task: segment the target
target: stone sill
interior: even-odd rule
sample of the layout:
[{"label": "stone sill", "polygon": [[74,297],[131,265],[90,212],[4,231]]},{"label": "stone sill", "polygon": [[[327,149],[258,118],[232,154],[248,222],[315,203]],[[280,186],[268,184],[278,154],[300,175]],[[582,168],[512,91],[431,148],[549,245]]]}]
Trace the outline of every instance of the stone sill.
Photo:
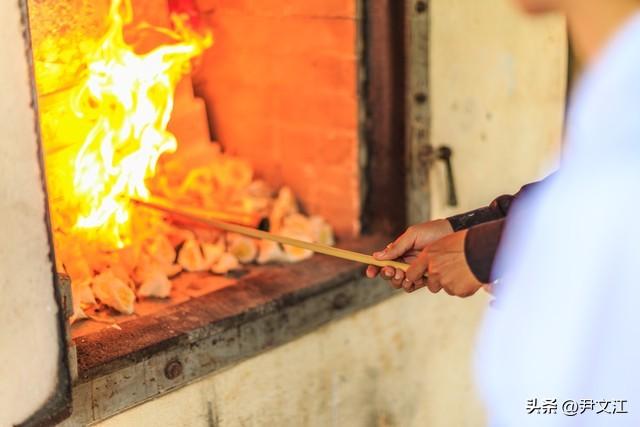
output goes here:
[{"label": "stone sill", "polygon": [[[382,301],[393,294],[392,290],[380,280],[372,281],[363,277],[363,266],[353,263],[316,254],[310,259],[297,264],[254,268],[236,284],[121,324],[122,330],[108,328],[74,340],[77,352],[78,372],[73,394],[73,416],[64,423],[89,423],[111,416],[127,408],[170,391],[206,375],[256,355],[270,348],[286,343],[331,321]],[[379,235],[364,237],[341,243],[341,247],[369,253],[388,242],[388,238]]]}]

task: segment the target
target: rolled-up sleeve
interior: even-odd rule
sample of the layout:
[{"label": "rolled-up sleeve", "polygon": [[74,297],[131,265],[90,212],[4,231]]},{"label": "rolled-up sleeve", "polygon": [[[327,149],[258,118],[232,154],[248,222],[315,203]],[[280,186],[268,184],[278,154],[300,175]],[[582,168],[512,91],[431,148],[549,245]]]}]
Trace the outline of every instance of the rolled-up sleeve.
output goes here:
[{"label": "rolled-up sleeve", "polygon": [[505,218],[513,201],[518,195],[502,195],[494,200],[489,206],[483,207],[472,211],[447,218],[451,225],[454,231],[458,231],[472,227],[481,224],[496,220]]},{"label": "rolled-up sleeve", "polygon": [[501,195],[485,207],[447,218],[454,231],[468,230],[465,242],[465,257],[471,270],[478,280],[484,283],[489,283],[494,262],[502,236],[508,213],[512,206],[514,201],[536,188],[541,184],[547,182],[554,175],[551,175],[543,180],[523,186],[516,195]]},{"label": "rolled-up sleeve", "polygon": [[465,240],[465,256],[469,267],[478,280],[483,283],[489,283],[491,278],[492,269],[498,248],[501,240],[506,220],[503,218],[474,226],[469,228]]}]

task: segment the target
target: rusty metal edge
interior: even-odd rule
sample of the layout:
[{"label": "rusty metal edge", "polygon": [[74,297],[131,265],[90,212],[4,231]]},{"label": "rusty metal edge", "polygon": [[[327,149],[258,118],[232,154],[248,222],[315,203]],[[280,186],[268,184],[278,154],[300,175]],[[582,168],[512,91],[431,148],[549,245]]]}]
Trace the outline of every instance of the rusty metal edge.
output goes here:
[{"label": "rusty metal edge", "polygon": [[406,205],[405,170],[406,120],[405,116],[406,82],[405,66],[406,62],[405,35],[405,5],[403,1],[391,0],[361,0],[360,47],[360,112],[361,124],[360,128],[361,166],[361,178],[363,193],[361,219],[363,230],[397,234],[404,230],[407,218]]},{"label": "rusty metal edge", "polygon": [[429,60],[431,4],[431,0],[405,0],[405,39],[407,54],[406,80],[408,84],[406,95],[407,122],[406,163],[407,169],[406,186],[408,213],[408,223],[413,224],[430,219],[431,214],[430,203],[429,164],[425,160],[424,152],[431,146],[431,99],[429,75],[430,65]]},{"label": "rusty metal edge", "polygon": [[[189,330],[184,330],[158,345],[90,370],[81,371],[80,380],[74,385],[74,409],[68,425],[83,425],[107,418],[127,409],[193,382],[204,376],[227,368],[270,349],[296,339],[330,322],[371,306],[394,295],[393,291],[380,280],[375,282],[362,278],[361,268],[353,265],[344,266],[341,260],[329,263],[328,270],[338,269],[338,274],[328,281],[326,274],[309,287],[302,284],[295,290],[289,290],[265,304],[255,306],[242,313],[243,307],[238,307],[238,314]],[[231,297],[217,292],[209,295],[209,301],[199,298],[183,304],[173,315],[198,316],[217,293],[220,299]],[[276,289],[279,283],[273,283],[271,289]],[[248,283],[243,286],[252,287],[256,284]],[[243,285],[226,289],[241,289]],[[118,332],[109,329],[109,334]]]}]

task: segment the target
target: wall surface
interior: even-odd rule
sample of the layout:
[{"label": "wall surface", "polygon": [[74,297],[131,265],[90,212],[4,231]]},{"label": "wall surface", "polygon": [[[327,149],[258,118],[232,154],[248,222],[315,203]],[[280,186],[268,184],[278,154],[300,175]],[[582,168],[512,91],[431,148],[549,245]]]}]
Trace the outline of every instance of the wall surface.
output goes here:
[{"label": "wall surface", "polygon": [[[567,40],[563,19],[559,17],[530,18],[522,15],[515,9],[513,0],[431,0],[432,13],[430,36],[432,145],[446,144],[454,148],[453,166],[460,204],[457,211],[465,211],[484,205],[500,194],[516,191],[523,185],[545,175],[554,165],[561,139],[567,75]],[[431,171],[432,217],[449,215],[456,211],[446,207],[445,174],[442,164]]]},{"label": "wall surface", "polygon": [[[23,2],[3,2],[0,18],[0,91],[3,95],[0,99],[0,225],[0,271],[4,273],[0,279],[0,397],[0,426],[17,425],[32,416],[58,392],[68,393],[68,378],[60,372],[62,333],[58,306],[54,293],[53,268],[46,219],[46,200],[42,180],[32,85],[27,55],[29,42],[25,35]],[[61,396],[57,403],[65,403]],[[54,404],[48,408],[56,409]]]},{"label": "wall surface", "polygon": [[[434,296],[425,292],[418,292],[409,296],[403,295],[322,328],[313,333],[155,400],[100,423],[100,427],[155,425],[172,426],[346,426],[350,427],[389,426],[481,426],[482,409],[473,389],[470,366],[476,324],[486,303],[486,295],[479,295],[469,300],[452,299],[443,294]],[[470,412],[476,415],[471,419],[467,418]]]},{"label": "wall surface", "polygon": [[328,219],[339,235],[355,235],[360,227],[359,111],[358,102],[358,13],[356,0],[291,1],[269,0],[252,1],[236,0],[198,0],[198,4],[214,34],[214,45],[206,52],[194,78],[198,94],[205,98],[214,137],[229,153],[239,155],[249,160],[259,176],[276,186],[289,185],[307,209]]}]

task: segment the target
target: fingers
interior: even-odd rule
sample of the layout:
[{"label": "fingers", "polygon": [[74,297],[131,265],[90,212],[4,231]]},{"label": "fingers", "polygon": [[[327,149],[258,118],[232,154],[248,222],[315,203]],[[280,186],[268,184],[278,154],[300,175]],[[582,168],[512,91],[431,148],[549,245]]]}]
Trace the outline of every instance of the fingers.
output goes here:
[{"label": "fingers", "polygon": [[425,283],[424,279],[420,279],[414,283],[407,280],[405,274],[402,270],[397,270],[391,267],[385,267],[381,269],[370,265],[367,269],[367,277],[372,278],[379,274],[384,279],[390,282],[391,286],[396,289],[403,289],[408,293],[414,292],[416,290],[424,287]]},{"label": "fingers", "polygon": [[391,267],[385,267],[383,268],[376,266],[369,265],[366,270],[366,276],[372,279],[379,275],[385,280],[389,280],[393,279],[396,274],[395,268]]},{"label": "fingers", "polygon": [[453,289],[447,286],[445,286],[440,289],[444,289],[444,290],[448,295],[453,296],[457,296]]},{"label": "fingers", "polygon": [[[422,251],[412,263],[406,273],[404,271],[387,266],[382,268],[374,266],[368,266],[366,272],[367,277],[372,278],[379,276],[390,282],[391,286],[396,289],[403,289],[406,293],[411,293],[421,288],[426,286],[431,292],[436,293],[442,289],[439,279],[439,275],[434,275],[434,277],[429,279],[425,278],[425,274],[428,268],[429,262],[428,256],[426,251]],[[402,241],[402,236],[395,242]]]},{"label": "fingers", "polygon": [[394,278],[396,274],[396,269],[392,267],[384,267],[382,270],[382,277],[387,280],[390,280]]},{"label": "fingers", "polygon": [[396,288],[400,288],[404,279],[404,272],[396,269],[392,267],[386,267],[382,268],[375,266],[368,266],[366,270],[366,276],[370,278],[374,278],[378,275],[387,281],[391,282],[392,286]]},{"label": "fingers", "polygon": [[[397,258],[401,256],[404,262],[411,262],[406,272],[388,267],[381,268],[371,267],[368,271],[369,276],[381,275],[384,279],[388,280],[395,289],[402,289],[409,294],[422,287],[427,287],[431,293],[437,293],[444,289],[446,293],[453,296],[466,297],[473,295],[483,284],[479,283],[469,268],[464,253],[464,240],[465,234],[462,232],[454,233],[424,247],[420,250],[416,245],[416,241],[411,235],[416,235],[410,228],[382,253],[373,254],[379,258]],[[428,278],[424,276],[428,271]]]},{"label": "fingers", "polygon": [[[406,293],[411,293],[426,286],[434,293],[438,292],[441,288],[439,282],[429,282],[424,278],[420,278],[414,282],[407,279],[405,273],[401,270],[396,270],[391,267],[385,267],[375,274],[379,274],[384,279],[390,282],[391,286],[396,289],[403,289]],[[376,277],[371,275],[368,268],[367,275],[369,277]]]},{"label": "fingers", "polygon": [[420,279],[416,282],[412,282],[406,279],[403,281],[402,286],[406,293],[411,293],[426,286],[432,293],[437,293],[443,288],[437,276],[435,279]]},{"label": "fingers", "polygon": [[424,276],[428,269],[429,265],[429,256],[427,251],[423,249],[419,254],[415,260],[411,263],[406,273],[406,279],[411,282],[415,283],[420,279],[424,279]]},{"label": "fingers", "polygon": [[434,293],[434,294],[439,292],[439,291],[444,288],[442,287],[439,274],[430,274],[428,279],[426,285],[430,292]]},{"label": "fingers", "polygon": [[399,289],[403,287],[403,283],[405,279],[405,273],[401,270],[395,270],[395,274],[394,274],[393,278],[390,279],[391,284],[395,289]]},{"label": "fingers", "polygon": [[[441,288],[438,282],[427,281],[424,276],[428,267],[428,256],[426,251],[422,251],[412,263],[406,273],[401,270],[388,267],[384,267],[381,271],[381,275],[384,279],[389,280],[392,286],[397,289],[403,288],[408,294],[427,285],[432,292],[438,292]],[[377,271],[375,267],[369,267],[367,273],[369,277],[373,277],[374,272]],[[395,242],[402,241],[402,237]]]},{"label": "fingers", "polygon": [[375,266],[371,266],[371,265],[367,267],[366,272],[366,277],[373,279],[374,278],[380,273],[380,268]]},{"label": "fingers", "polygon": [[400,257],[406,252],[412,248],[415,242],[416,237],[416,233],[413,231],[414,229],[410,227],[410,228],[393,242],[388,245],[385,249],[379,252],[374,253],[373,255],[376,259],[383,260],[392,260]]},{"label": "fingers", "polygon": [[425,286],[426,281],[422,278],[414,282],[409,280],[405,277],[405,278],[402,283],[402,288],[408,293],[410,293],[422,288]]}]

